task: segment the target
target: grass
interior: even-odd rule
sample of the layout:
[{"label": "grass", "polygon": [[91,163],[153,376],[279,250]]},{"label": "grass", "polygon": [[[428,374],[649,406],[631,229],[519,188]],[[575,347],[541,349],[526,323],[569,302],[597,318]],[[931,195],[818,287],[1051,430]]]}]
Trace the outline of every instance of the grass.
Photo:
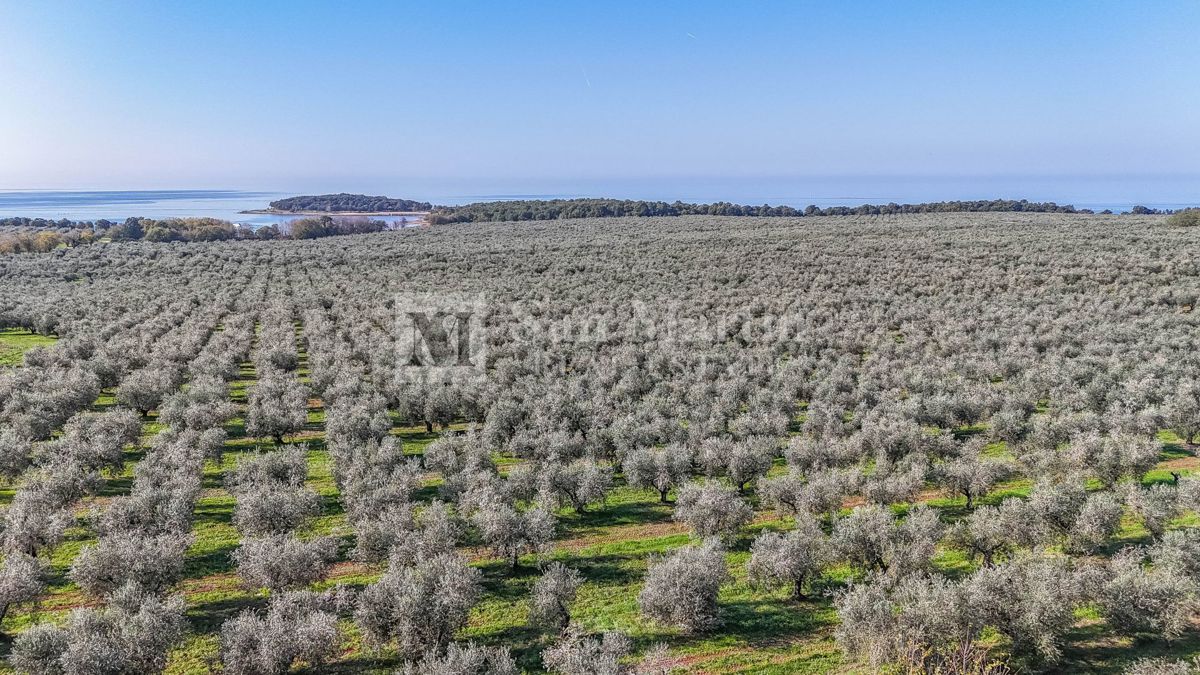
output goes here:
[{"label": "grass", "polygon": [[36,347],[48,346],[54,344],[58,339],[28,332],[23,330],[9,328],[0,331],[0,366],[7,367],[13,367],[23,365],[25,352]]}]

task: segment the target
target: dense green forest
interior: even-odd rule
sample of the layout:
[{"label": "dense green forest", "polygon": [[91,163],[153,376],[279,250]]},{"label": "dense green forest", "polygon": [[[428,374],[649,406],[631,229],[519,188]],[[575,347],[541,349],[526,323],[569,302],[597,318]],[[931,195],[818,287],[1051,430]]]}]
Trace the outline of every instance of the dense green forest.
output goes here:
[{"label": "dense green forest", "polygon": [[803,209],[786,206],[754,206],[720,202],[705,204],[675,202],[604,199],[556,199],[483,202],[453,207],[437,207],[431,215],[429,223],[482,222],[637,216],[641,217],[695,215],[781,217],[939,213],[958,212],[1024,212],[1091,213],[1091,211],[1051,202],[1042,203],[1023,200],[1004,200],[954,201],[914,204],[897,204],[824,207],[810,205]]},{"label": "dense green forest", "polygon": [[421,212],[430,211],[432,207],[431,203],[404,199],[397,199],[381,196],[371,196],[356,194],[341,193],[310,196],[297,196],[269,202],[273,210],[294,212],[305,211],[345,212],[368,212],[372,213],[391,212]]}]

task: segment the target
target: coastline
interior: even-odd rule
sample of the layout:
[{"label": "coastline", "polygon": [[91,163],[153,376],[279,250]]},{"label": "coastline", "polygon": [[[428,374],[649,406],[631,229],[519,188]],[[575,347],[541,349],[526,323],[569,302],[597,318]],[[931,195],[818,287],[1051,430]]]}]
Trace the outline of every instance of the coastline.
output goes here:
[{"label": "coastline", "polygon": [[392,216],[428,216],[430,211],[387,211],[381,212],[345,211],[299,210],[295,211],[271,209],[258,209],[244,210],[237,212],[240,214],[294,216],[345,216],[349,217]]}]

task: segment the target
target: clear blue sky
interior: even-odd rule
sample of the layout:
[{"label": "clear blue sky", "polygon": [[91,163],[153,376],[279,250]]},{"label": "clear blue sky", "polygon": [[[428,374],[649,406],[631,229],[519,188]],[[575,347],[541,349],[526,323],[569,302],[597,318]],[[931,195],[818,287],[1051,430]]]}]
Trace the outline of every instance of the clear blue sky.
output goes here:
[{"label": "clear blue sky", "polygon": [[752,180],[759,176],[1200,174],[1200,4],[1197,0],[984,2],[567,2],[93,2],[0,2],[0,188],[110,188],[199,187],[378,190],[411,182],[537,189],[551,181],[689,177]]}]

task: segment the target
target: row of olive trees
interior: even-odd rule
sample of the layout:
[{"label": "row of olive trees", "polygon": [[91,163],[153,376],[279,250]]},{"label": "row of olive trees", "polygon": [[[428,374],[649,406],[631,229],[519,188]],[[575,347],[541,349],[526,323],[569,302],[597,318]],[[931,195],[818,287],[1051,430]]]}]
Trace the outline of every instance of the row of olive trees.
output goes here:
[{"label": "row of olive trees", "polygon": [[[167,594],[181,577],[205,458],[219,455],[224,439],[223,423],[236,412],[227,403],[225,376],[249,344],[250,323],[230,324],[221,332],[203,331],[204,340],[182,341],[196,350],[187,355],[191,362],[188,388],[170,395],[159,419],[168,426],[148,443],[146,457],[136,465],[131,493],[117,497],[90,517],[99,542],[83,547],[73,562],[68,576],[85,592],[101,601],[101,607],[73,610],[65,627],[42,622],[20,634],[13,645],[12,663],[21,672],[159,672],[165,667],[168,649],[182,637],[185,627],[183,598]],[[71,461],[79,469],[121,471],[124,467],[124,446],[138,443],[142,428],[138,414],[119,410],[88,418],[72,418],[54,449],[61,462]],[[69,519],[43,514],[42,523],[66,523]]]}]

